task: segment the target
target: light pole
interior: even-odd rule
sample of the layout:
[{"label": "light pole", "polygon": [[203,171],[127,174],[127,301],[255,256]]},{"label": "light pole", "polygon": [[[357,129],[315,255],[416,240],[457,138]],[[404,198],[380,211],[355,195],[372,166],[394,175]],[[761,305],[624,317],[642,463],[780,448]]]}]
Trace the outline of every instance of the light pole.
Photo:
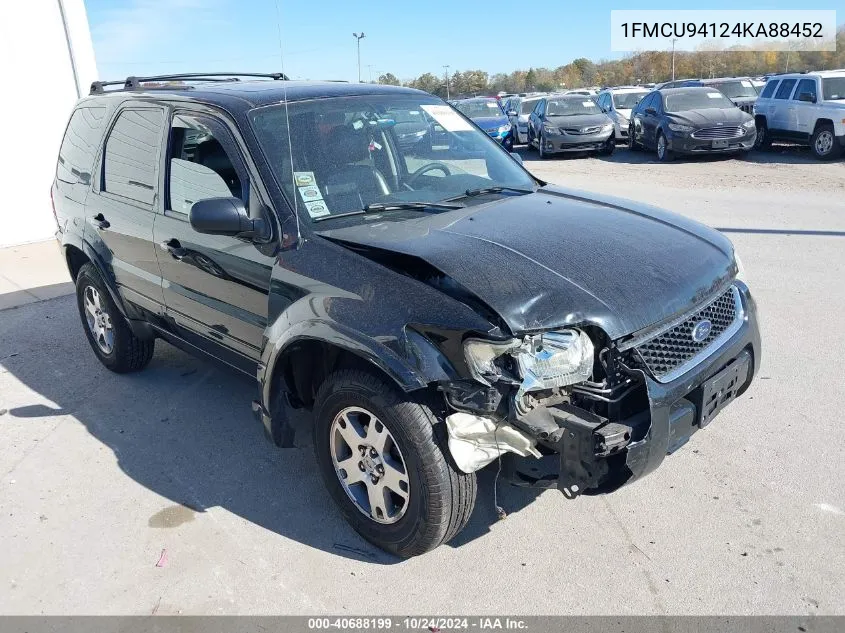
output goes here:
[{"label": "light pole", "polygon": [[367,64],[367,66],[369,73],[369,82],[372,83],[373,83],[372,74],[372,64]]},{"label": "light pole", "polygon": [[675,43],[678,39],[674,38],[672,40],[672,81],[676,80],[675,79]]},{"label": "light pole", "polygon": [[353,33],[353,35],[357,41],[357,48],[358,70],[358,82],[361,83],[361,69],[360,46],[360,40],[364,38],[365,36],[364,32],[359,33]]},{"label": "light pole", "polygon": [[447,102],[450,98],[450,87],[449,72],[450,65],[444,65],[443,67],[445,71],[445,75],[447,92]]}]

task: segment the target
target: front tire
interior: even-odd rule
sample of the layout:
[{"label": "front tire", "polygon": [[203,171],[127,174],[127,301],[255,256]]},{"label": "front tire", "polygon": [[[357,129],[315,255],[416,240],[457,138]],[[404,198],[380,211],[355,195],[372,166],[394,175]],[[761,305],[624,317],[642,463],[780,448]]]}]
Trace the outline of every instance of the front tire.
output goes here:
[{"label": "front tire", "polygon": [[116,373],[126,373],[138,371],[147,366],[153,356],[155,339],[143,340],[135,336],[125,319],[116,306],[97,269],[91,263],[87,263],[80,268],[76,281],[76,289],[78,308],[88,340],[96,356],[105,367]]},{"label": "front tire", "polygon": [[831,160],[836,157],[837,153],[836,148],[836,140],[833,126],[829,124],[818,125],[810,139],[810,147],[815,157],[820,160]]},{"label": "front tire", "polygon": [[599,151],[598,153],[603,156],[610,156],[614,153],[615,149],[615,141],[612,136]]},{"label": "front tire", "polygon": [[452,539],[468,522],[475,503],[476,493],[476,476],[459,471],[448,451],[445,426],[425,403],[410,400],[381,377],[358,370],[342,370],[329,376],[319,389],[314,410],[315,454],[325,485],[347,521],[364,538],[383,550],[404,558],[425,553]]},{"label": "front tire", "polygon": [[628,147],[630,151],[635,152],[641,151],[643,148],[635,139],[634,128],[631,124],[629,127],[629,143]]},{"label": "front tire", "polygon": [[668,142],[662,131],[658,131],[656,142],[657,153],[657,157],[660,162],[668,162],[672,160],[673,156],[671,151],[668,147]]},{"label": "front tire", "polygon": [[770,150],[772,143],[771,138],[769,134],[766,121],[763,119],[758,119],[756,122],[756,132],[757,132],[754,144],[754,149],[760,151]]}]

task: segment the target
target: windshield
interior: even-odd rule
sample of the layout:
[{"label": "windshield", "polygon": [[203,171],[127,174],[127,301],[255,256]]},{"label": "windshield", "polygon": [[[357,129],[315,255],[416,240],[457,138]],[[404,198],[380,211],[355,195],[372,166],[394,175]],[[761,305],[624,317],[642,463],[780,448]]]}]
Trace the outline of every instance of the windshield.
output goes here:
[{"label": "windshield", "polygon": [[[294,199],[302,219],[314,221],[331,220],[336,216],[363,210],[367,205],[383,203],[436,202],[463,195],[469,190],[492,187],[507,187],[532,190],[536,183],[499,145],[438,98],[428,95],[370,95],[291,102],[286,110],[284,104],[256,108],[250,112],[250,121],[270,167],[292,206]],[[421,112],[428,125],[413,135],[400,133],[396,114],[400,113]],[[427,213],[442,212],[443,209],[422,208],[379,211],[387,219],[401,219]],[[349,223],[361,223],[374,217],[361,215],[348,218]],[[494,195],[514,195],[505,191]]]},{"label": "windshield", "polygon": [[456,108],[468,117],[472,118],[489,117],[495,117],[503,115],[501,108],[496,101],[492,100],[479,100],[456,102]]},{"label": "windshield", "polygon": [[750,80],[738,80],[734,81],[714,82],[709,85],[719,90],[726,96],[731,99],[740,98],[757,98],[757,92]]},{"label": "windshield", "polygon": [[571,116],[596,114],[601,113],[600,108],[590,98],[581,96],[547,100],[546,111],[546,116]]},{"label": "windshield", "polygon": [[822,88],[823,100],[845,100],[845,77],[837,77],[833,78],[822,78]]},{"label": "windshield", "polygon": [[409,109],[390,108],[385,111],[386,116],[392,119],[397,123],[416,123],[425,124],[426,121],[422,111],[418,109]]},{"label": "windshield", "polygon": [[675,112],[699,109],[707,109],[714,108],[718,109],[735,108],[734,104],[729,100],[720,92],[716,90],[712,90],[695,89],[692,90],[674,93],[664,93],[665,105],[666,112]]},{"label": "windshield", "polygon": [[612,93],[613,102],[616,109],[633,109],[637,104],[648,92],[646,90],[641,92]]},{"label": "windshield", "polygon": [[533,110],[537,103],[538,99],[527,101],[523,101],[521,105],[521,114],[530,114]]}]

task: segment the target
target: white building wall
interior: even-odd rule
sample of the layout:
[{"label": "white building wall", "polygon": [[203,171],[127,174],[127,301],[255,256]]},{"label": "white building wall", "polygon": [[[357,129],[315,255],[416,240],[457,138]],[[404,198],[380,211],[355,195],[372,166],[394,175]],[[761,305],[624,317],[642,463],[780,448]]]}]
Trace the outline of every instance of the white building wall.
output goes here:
[{"label": "white building wall", "polygon": [[[4,176],[0,205],[0,247],[47,239],[53,236],[56,229],[50,202],[50,187],[55,171],[57,154],[68,118],[79,94],[86,95],[91,82],[97,79],[96,63],[83,0],[24,0],[18,3],[5,0],[0,3],[0,172]],[[75,82],[68,39],[71,44],[77,79]],[[68,38],[62,20],[62,6],[65,14]]]}]

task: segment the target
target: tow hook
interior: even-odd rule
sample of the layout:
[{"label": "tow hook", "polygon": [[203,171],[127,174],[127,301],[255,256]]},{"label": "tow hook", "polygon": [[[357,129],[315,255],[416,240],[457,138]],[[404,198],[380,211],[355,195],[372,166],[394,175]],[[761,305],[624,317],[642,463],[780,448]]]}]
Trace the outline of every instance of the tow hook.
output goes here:
[{"label": "tow hook", "polygon": [[609,421],[606,418],[563,404],[550,409],[555,420],[564,431],[559,442],[560,462],[560,472],[558,487],[566,498],[573,499],[589,488],[596,488],[609,471],[607,458],[618,453],[630,443],[632,434],[632,427]]}]

